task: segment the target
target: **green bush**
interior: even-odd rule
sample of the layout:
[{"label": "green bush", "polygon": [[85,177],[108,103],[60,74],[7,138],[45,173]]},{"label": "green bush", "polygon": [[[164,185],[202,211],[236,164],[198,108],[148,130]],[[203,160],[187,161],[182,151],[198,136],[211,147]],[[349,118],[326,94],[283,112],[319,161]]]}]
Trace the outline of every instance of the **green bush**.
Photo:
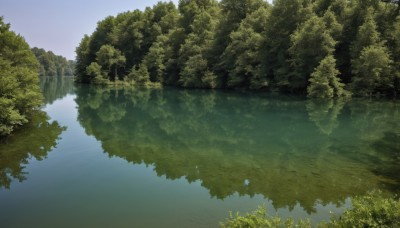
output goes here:
[{"label": "green bush", "polygon": [[400,227],[400,201],[396,200],[392,197],[385,197],[381,192],[377,191],[378,192],[371,192],[364,196],[360,197],[356,197],[353,201],[353,207],[347,210],[337,219],[332,219],[331,223],[335,226],[342,227]]},{"label": "green bush", "polygon": [[[388,197],[379,191],[374,191],[360,197],[355,197],[352,202],[353,206],[338,217],[332,217],[329,222],[317,224],[316,227],[387,227],[400,227],[400,201],[392,197]],[[296,223],[291,219],[284,220],[278,217],[268,216],[264,207],[258,207],[260,208],[251,213],[241,216],[237,213],[234,217],[230,212],[230,217],[225,222],[220,224],[223,228],[243,228],[276,227],[285,227],[289,228],[296,227],[301,228],[312,227],[311,223],[309,219],[304,220],[300,220]]]},{"label": "green bush", "polygon": [[275,216],[268,216],[264,207],[259,207],[255,212],[249,213],[244,216],[240,216],[238,212],[234,217],[231,211],[230,216],[225,222],[220,224],[223,228],[253,228],[268,227],[292,227],[297,226],[295,227],[304,228],[311,227],[311,223],[309,220],[303,221],[301,220],[295,225],[293,219],[290,218],[285,220],[279,217]]}]

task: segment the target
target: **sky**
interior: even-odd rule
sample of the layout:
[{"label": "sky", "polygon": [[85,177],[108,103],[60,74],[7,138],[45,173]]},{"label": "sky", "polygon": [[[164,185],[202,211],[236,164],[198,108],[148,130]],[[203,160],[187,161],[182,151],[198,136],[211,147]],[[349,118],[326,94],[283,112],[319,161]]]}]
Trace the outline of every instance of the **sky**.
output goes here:
[{"label": "sky", "polygon": [[[24,37],[31,47],[37,47],[52,51],[57,55],[61,55],[70,60],[75,59],[75,49],[79,44],[85,34],[91,34],[95,29],[99,21],[110,15],[114,16],[121,12],[130,11],[137,9],[143,10],[147,6],[152,6],[160,0],[61,0],[0,0],[0,16],[4,16],[4,21],[11,24],[11,29]],[[178,0],[172,0],[177,6]]]}]

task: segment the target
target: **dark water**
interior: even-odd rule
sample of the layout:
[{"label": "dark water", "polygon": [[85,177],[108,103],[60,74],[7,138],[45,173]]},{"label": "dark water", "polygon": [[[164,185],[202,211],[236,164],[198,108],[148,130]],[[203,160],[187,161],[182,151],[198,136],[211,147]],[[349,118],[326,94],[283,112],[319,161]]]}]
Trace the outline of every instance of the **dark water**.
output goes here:
[{"label": "dark water", "polygon": [[293,97],[272,96],[258,93],[165,89],[144,90],[99,88],[84,86],[75,87],[69,78],[41,80],[46,104],[29,126],[0,144],[0,227],[215,227],[229,215],[228,210],[246,212],[265,204],[269,213],[287,217],[309,217],[315,222],[329,219],[331,212],[338,214],[351,205],[351,198],[377,188],[396,193],[400,191],[400,103],[393,101],[360,100],[342,101],[314,101]]}]

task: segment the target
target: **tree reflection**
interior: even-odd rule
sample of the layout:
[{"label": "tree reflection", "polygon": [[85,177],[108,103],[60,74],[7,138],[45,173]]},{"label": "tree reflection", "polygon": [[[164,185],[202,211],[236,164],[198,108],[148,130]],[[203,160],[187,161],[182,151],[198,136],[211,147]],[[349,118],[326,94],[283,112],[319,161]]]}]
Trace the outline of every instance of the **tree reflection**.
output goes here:
[{"label": "tree reflection", "polygon": [[49,117],[43,112],[39,111],[32,116],[32,120],[13,135],[3,140],[0,144],[0,188],[5,188],[9,189],[13,180],[21,182],[25,180],[27,174],[24,170],[25,166],[32,157],[38,160],[42,160],[46,158],[48,153],[57,145],[57,139],[65,128],[60,126],[57,122],[48,123]]},{"label": "tree reflection", "polygon": [[73,94],[74,92],[74,81],[73,77],[41,77],[40,80],[40,87],[42,91],[44,98],[44,103],[47,104],[51,104],[55,101],[64,97],[69,94]]},{"label": "tree reflection", "polygon": [[399,167],[400,161],[400,131],[395,132],[385,132],[382,138],[376,141],[372,144],[375,149],[377,153],[376,159],[378,164],[374,168],[374,172],[378,175],[383,176],[393,181],[389,185],[393,191],[399,192],[400,186],[400,165]]},{"label": "tree reflection", "polygon": [[320,130],[323,134],[330,135],[338,126],[338,121],[337,119],[339,115],[345,104],[345,100],[341,99],[335,99],[337,100],[332,99],[328,100],[324,99],[311,99],[307,101],[307,109],[309,116],[310,120],[312,120]]},{"label": "tree reflection", "polygon": [[386,101],[364,102],[361,100],[356,100],[351,108],[351,116],[353,125],[360,130],[356,132],[361,140],[365,148],[368,152],[363,159],[373,160],[374,162],[371,166],[371,168],[375,174],[389,180],[389,181],[382,184],[387,185],[394,191],[399,193],[400,185],[400,134],[400,104],[395,101]]},{"label": "tree reflection", "polygon": [[[103,149],[111,156],[118,156],[132,163],[152,165],[159,176],[165,176],[169,179],[187,178],[188,182],[201,181],[212,197],[223,199],[234,194],[254,196],[260,194],[272,200],[276,208],[288,207],[292,208],[299,203],[308,212],[313,213],[315,202],[340,204],[347,198],[394,181],[377,175],[371,167],[375,161],[367,159],[375,148],[365,146],[357,149],[354,145],[363,144],[360,134],[352,134],[359,130],[347,122],[352,119],[345,117],[352,111],[352,103],[345,104],[338,101],[326,104],[307,103],[303,100],[287,97],[273,98],[260,94],[217,92],[194,90],[190,91],[169,89],[156,90],[113,89],[106,88],[82,87],[77,90],[77,100],[80,122],[88,134],[92,135],[102,142]],[[341,112],[346,114],[343,118]]]}]

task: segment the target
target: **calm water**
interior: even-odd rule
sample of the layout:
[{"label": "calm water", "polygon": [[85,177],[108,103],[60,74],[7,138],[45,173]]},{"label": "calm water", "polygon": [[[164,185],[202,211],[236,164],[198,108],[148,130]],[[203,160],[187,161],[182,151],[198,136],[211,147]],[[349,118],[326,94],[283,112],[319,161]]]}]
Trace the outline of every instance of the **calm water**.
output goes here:
[{"label": "calm water", "polygon": [[219,222],[228,216],[230,210],[245,212],[255,209],[259,205],[265,205],[270,214],[278,214],[283,217],[309,217],[315,222],[330,218],[330,211],[338,214],[351,205],[351,198],[376,188],[398,193],[400,189],[400,103],[392,101],[357,100],[320,102],[291,97],[274,96],[256,93],[167,89],[145,90],[75,87],[70,78],[44,78],[41,83],[46,104],[29,126],[0,144],[0,227],[217,227]]}]

